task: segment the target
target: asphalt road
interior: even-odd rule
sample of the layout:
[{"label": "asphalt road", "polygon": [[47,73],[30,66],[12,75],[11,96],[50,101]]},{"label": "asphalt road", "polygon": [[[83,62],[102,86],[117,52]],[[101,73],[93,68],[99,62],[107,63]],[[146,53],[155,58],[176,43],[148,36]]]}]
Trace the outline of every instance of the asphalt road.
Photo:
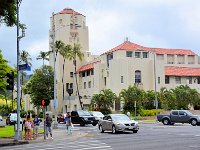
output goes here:
[{"label": "asphalt road", "polygon": [[[141,124],[139,132],[135,134],[131,133],[132,132],[126,133],[121,133],[113,134],[109,132],[103,133],[99,133],[97,126],[88,125],[84,127],[80,127],[79,125],[75,125],[74,130],[78,130],[82,132],[87,132],[89,136],[77,139],[76,141],[67,141],[64,139],[59,139],[50,141],[45,147],[43,143],[39,143],[10,147],[3,147],[2,150],[14,149],[18,150],[25,149],[33,150],[38,149],[49,150],[58,149],[69,150],[73,149],[78,150],[96,150],[94,149],[101,150],[138,150],[192,150],[190,149],[200,150],[200,126],[192,126],[188,124],[176,124],[173,126],[165,126],[159,123],[157,124]],[[66,130],[65,125],[59,124],[59,128]]]},{"label": "asphalt road", "polygon": [[169,150],[185,150],[196,149],[200,150],[200,126],[192,126],[188,124],[176,124],[173,126],[165,126],[160,123],[156,124],[142,124],[141,123],[139,132],[135,134],[131,133],[123,133],[113,134],[109,132],[105,133],[99,133],[98,128],[96,127],[91,126],[81,127],[76,127],[78,128],[84,132],[87,132],[94,136],[92,136],[91,140],[98,140],[100,144],[101,143],[105,143],[115,150]]}]

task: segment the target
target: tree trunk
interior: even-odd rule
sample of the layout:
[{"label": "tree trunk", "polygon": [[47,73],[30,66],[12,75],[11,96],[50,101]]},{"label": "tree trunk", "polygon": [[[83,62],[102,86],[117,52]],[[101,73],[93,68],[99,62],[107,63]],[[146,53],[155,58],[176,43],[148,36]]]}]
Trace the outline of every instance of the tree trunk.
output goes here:
[{"label": "tree trunk", "polygon": [[65,64],[65,60],[64,58],[63,69],[63,74],[62,78],[63,90],[63,101],[64,99],[64,76]]},{"label": "tree trunk", "polygon": [[79,91],[77,78],[76,67],[76,60],[74,60],[75,72],[75,77],[77,90],[79,102],[82,110],[83,110],[82,101],[81,103],[80,95]]}]

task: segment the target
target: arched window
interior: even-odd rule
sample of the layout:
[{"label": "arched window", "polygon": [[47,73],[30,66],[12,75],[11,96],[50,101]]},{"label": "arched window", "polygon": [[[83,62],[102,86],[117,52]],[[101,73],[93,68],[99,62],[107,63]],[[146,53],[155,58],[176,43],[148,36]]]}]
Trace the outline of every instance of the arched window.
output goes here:
[{"label": "arched window", "polygon": [[141,71],[140,70],[136,70],[135,73],[135,83],[141,83]]}]

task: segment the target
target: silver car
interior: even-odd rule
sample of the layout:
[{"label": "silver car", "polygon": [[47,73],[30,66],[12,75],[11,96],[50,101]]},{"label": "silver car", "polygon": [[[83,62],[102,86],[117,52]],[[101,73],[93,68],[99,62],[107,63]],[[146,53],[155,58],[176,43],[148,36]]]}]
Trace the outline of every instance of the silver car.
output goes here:
[{"label": "silver car", "polygon": [[139,129],[139,126],[137,121],[133,120],[130,119],[127,115],[121,114],[109,114],[111,115],[107,115],[102,119],[104,120],[100,120],[98,126],[101,133],[103,133],[105,131],[112,131],[112,133],[116,133],[118,131],[132,131],[133,133],[137,133]]}]

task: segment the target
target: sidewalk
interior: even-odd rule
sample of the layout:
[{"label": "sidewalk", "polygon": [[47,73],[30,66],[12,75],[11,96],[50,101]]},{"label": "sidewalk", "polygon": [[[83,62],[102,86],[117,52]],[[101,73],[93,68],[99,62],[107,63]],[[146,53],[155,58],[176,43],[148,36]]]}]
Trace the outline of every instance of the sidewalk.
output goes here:
[{"label": "sidewalk", "polygon": [[24,140],[14,141],[14,139],[12,138],[0,138],[0,147],[7,146],[11,146],[24,144],[46,142],[51,142],[54,140],[65,139],[73,140],[81,137],[87,136],[87,133],[85,133],[78,131],[73,131],[72,129],[72,135],[67,135],[67,134],[66,130],[62,129],[54,129],[53,132],[53,140],[49,137],[49,139],[48,140],[44,140],[44,134],[40,134],[38,138],[35,140]]}]

